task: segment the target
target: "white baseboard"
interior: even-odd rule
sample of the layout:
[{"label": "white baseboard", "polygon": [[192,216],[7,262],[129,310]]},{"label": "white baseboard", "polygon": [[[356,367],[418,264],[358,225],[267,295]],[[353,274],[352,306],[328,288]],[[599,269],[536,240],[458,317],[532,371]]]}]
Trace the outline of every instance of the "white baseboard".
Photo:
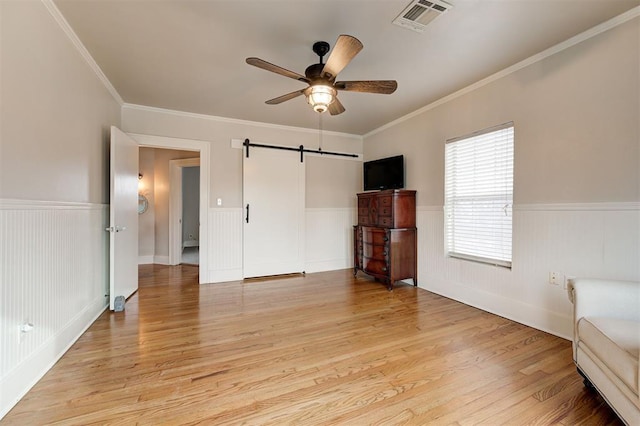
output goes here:
[{"label": "white baseboard", "polygon": [[170,265],[169,258],[169,256],[159,256],[155,255],[154,257],[153,255],[153,262],[151,262],[151,263],[163,265]]},{"label": "white baseboard", "polygon": [[154,256],[152,255],[147,255],[143,256],[139,256],[138,260],[138,264],[140,265],[145,264],[153,264],[154,262]]}]

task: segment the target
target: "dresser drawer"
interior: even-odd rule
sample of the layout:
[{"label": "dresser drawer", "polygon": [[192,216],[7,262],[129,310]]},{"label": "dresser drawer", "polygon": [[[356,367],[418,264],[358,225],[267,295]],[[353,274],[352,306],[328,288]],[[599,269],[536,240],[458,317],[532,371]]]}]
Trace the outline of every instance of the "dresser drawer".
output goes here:
[{"label": "dresser drawer", "polygon": [[365,257],[363,259],[363,269],[367,272],[373,274],[383,275],[387,275],[389,270],[387,262],[383,260],[372,259]]},{"label": "dresser drawer", "polygon": [[367,227],[362,227],[362,242],[375,245],[384,245],[388,242],[389,238],[387,230],[381,228]]},{"label": "dresser drawer", "polygon": [[378,224],[379,226],[388,227],[393,227],[393,221],[391,217],[387,217],[381,216],[382,217],[378,217]]},{"label": "dresser drawer", "polygon": [[360,196],[362,197],[358,197],[358,207],[361,208],[369,208],[371,197],[366,196]]},{"label": "dresser drawer", "polygon": [[388,256],[388,249],[386,245],[380,245],[364,244],[362,248],[362,252],[364,256],[372,259],[381,260],[387,260]]},{"label": "dresser drawer", "polygon": [[390,195],[388,196],[378,196],[378,204],[381,208],[382,207],[392,206],[392,196]]}]

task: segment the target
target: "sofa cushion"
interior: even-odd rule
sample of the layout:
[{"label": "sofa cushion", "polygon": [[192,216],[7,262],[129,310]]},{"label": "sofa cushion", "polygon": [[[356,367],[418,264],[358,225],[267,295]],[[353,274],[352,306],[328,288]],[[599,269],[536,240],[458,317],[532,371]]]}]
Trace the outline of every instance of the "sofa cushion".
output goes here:
[{"label": "sofa cushion", "polygon": [[594,317],[582,317],[578,323],[579,342],[586,346],[621,380],[638,395],[638,361],[640,353],[640,322],[614,318]]}]

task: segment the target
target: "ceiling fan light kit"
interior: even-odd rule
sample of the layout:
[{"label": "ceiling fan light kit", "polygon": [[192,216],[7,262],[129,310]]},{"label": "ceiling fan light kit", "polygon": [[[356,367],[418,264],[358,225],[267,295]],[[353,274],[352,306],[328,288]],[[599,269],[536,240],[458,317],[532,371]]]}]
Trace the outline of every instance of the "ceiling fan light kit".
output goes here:
[{"label": "ceiling fan light kit", "polygon": [[308,102],[316,112],[322,113],[328,110],[331,115],[338,115],[346,110],[336,96],[339,90],[366,93],[391,94],[397,89],[397,82],[393,80],[335,81],[337,76],[362,49],[363,45],[357,38],[347,35],[340,35],[326,63],[323,63],[323,58],[331,49],[327,42],[321,41],[314,43],[313,50],[319,57],[319,63],[310,65],[305,71],[305,76],[254,57],[247,58],[246,62],[250,65],[309,84],[307,88],[289,93],[266,101],[270,105],[278,104],[302,95],[306,97]]},{"label": "ceiling fan light kit", "polygon": [[316,112],[321,113],[325,112],[334,101],[336,96],[337,92],[334,88],[328,85],[320,84],[313,85],[304,90],[304,94],[307,98],[308,102]]}]

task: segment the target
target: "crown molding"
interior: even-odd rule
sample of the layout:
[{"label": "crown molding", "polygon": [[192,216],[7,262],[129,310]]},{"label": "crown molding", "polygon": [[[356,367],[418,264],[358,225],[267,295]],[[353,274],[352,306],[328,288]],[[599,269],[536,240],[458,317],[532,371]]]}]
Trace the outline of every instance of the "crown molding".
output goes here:
[{"label": "crown molding", "polygon": [[384,125],[363,135],[363,138],[367,138],[421,114],[444,104],[520,70],[589,39],[618,26],[634,18],[640,16],[640,6],[636,6],[628,11],[598,25],[528,58],[453,93],[437,100],[421,108]]},{"label": "crown molding", "polygon": [[[319,134],[317,129],[289,126],[260,122],[209,115],[148,106],[125,103],[121,106],[123,110],[128,109],[156,113],[161,113],[179,117],[197,119],[239,125],[260,127],[278,130],[293,131],[312,134]],[[353,134],[322,130],[322,134],[327,135],[355,139],[362,141],[364,136]]]},{"label": "crown molding", "polygon": [[84,45],[73,30],[52,0],[41,0],[42,3],[52,16],[86,62],[114,99],[121,107],[124,105],[124,101],[98,65]]}]

